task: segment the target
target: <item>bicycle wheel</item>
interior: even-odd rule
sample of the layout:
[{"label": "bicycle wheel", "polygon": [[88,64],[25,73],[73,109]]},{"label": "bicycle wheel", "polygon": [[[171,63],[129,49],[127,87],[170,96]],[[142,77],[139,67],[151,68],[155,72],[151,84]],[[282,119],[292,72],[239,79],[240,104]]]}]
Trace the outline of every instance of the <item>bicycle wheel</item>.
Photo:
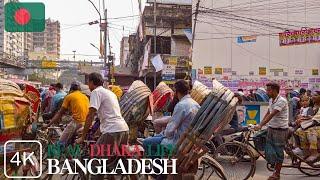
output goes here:
[{"label": "bicycle wheel", "polygon": [[[223,168],[220,164],[211,157],[207,155],[206,155],[201,158],[200,166],[199,164],[198,170],[196,175],[197,179],[201,180],[204,179],[210,180],[213,179],[220,179],[225,180],[227,179],[224,173]],[[216,176],[213,175],[215,174]]]},{"label": "bicycle wheel", "polygon": [[320,176],[320,162],[318,162],[314,163],[314,167],[312,167],[305,163],[301,162],[300,161],[299,168],[298,166],[299,171],[306,175],[311,176]]},{"label": "bicycle wheel", "polygon": [[237,142],[229,142],[223,144],[218,147],[213,156],[214,159],[220,163],[220,164],[224,169],[225,174],[227,179],[230,180],[249,179],[249,178],[254,176],[255,171],[256,167],[256,162],[255,158],[253,154],[250,150],[245,144]]}]

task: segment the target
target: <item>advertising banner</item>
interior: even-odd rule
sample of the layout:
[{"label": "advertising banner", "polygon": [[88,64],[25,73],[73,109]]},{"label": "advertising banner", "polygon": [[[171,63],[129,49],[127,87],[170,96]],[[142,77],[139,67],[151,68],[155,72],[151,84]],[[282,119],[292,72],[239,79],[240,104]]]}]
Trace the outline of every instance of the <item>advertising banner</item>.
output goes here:
[{"label": "advertising banner", "polygon": [[257,40],[257,36],[241,36],[237,38],[237,43],[242,44],[243,43],[256,42]]},{"label": "advertising banner", "polygon": [[213,73],[212,67],[210,66],[205,66],[204,69],[204,75],[212,75]]},{"label": "advertising banner", "polygon": [[297,45],[312,43],[319,43],[320,41],[320,28],[309,28],[311,29],[307,29],[292,31],[286,31],[282,33],[279,33],[279,42],[280,46],[284,46]]},{"label": "advertising banner", "polygon": [[215,74],[218,75],[222,75],[223,71],[223,69],[221,68],[215,68]]},{"label": "advertising banner", "polygon": [[267,72],[266,67],[259,67],[259,75],[264,76],[266,75],[266,70]]},{"label": "advertising banner", "polygon": [[314,76],[318,76],[319,74],[319,69],[312,69],[312,75]]},{"label": "advertising banner", "polygon": [[295,71],[295,75],[304,75],[304,70],[302,69],[296,69]]}]

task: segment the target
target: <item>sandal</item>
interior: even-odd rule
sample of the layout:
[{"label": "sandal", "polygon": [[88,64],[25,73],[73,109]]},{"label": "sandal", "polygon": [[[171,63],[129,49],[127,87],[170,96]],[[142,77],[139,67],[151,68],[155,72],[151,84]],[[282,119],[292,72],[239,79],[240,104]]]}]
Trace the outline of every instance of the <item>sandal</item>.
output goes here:
[{"label": "sandal", "polygon": [[274,175],[274,174],[271,176],[269,176],[268,180],[280,180],[280,175]]}]

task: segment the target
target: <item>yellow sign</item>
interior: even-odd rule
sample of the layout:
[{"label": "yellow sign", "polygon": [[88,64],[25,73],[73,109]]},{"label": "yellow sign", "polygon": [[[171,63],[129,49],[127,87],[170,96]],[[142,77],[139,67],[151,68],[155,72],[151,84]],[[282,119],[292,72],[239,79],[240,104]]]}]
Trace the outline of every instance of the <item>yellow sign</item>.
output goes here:
[{"label": "yellow sign", "polygon": [[42,61],[42,64],[41,64],[43,68],[56,68],[57,66],[57,62],[55,61]]},{"label": "yellow sign", "polygon": [[208,66],[205,66],[204,69],[204,75],[212,75],[213,71],[212,72],[212,67]]},{"label": "yellow sign", "polygon": [[270,69],[270,72],[279,72],[277,73],[283,72],[283,69]]},{"label": "yellow sign", "polygon": [[215,74],[220,75],[222,75],[223,71],[223,68],[215,68]]},{"label": "yellow sign", "polygon": [[266,67],[259,67],[259,75],[264,76],[266,75],[266,70],[267,72]]},{"label": "yellow sign", "polygon": [[169,57],[168,60],[169,61],[168,64],[171,65],[177,65],[178,59],[178,57]]},{"label": "yellow sign", "polygon": [[175,81],[162,81],[168,85],[172,85],[175,84]]},{"label": "yellow sign", "polygon": [[319,69],[312,69],[312,75],[318,76],[319,74]]},{"label": "yellow sign", "polygon": [[112,83],[115,83],[115,79],[113,77],[111,80]]}]

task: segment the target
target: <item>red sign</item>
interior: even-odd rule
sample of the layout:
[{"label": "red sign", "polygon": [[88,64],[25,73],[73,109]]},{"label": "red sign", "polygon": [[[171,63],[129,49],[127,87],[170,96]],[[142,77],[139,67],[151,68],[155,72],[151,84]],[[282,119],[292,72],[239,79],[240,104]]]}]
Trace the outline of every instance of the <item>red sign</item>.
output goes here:
[{"label": "red sign", "polygon": [[281,33],[279,33],[279,40],[280,46],[283,46],[298,45],[312,43],[319,43],[320,41],[320,28],[309,28],[311,29],[306,29],[295,31],[288,31]]}]

